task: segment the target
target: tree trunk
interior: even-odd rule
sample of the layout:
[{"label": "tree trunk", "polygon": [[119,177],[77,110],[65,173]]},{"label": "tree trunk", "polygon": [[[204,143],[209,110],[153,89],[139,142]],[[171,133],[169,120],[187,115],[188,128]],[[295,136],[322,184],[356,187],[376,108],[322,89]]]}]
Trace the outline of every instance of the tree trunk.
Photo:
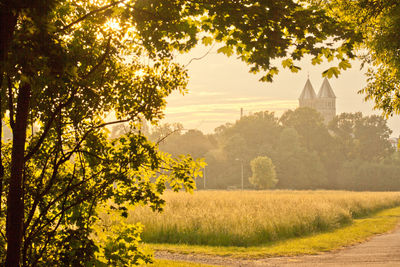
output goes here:
[{"label": "tree trunk", "polygon": [[[3,122],[0,118],[1,129],[0,127],[0,218],[2,215],[2,201],[3,187],[4,169],[2,158],[2,148],[3,130]],[[0,87],[1,89],[3,78],[3,74],[0,70]],[[0,108],[2,105],[2,100],[1,93],[3,92],[0,92]]]},{"label": "tree trunk", "polygon": [[23,224],[24,213],[23,192],[23,186],[22,182],[23,178],[24,163],[24,157],[26,137],[27,123],[29,111],[29,105],[31,94],[31,89],[30,84],[25,83],[19,88],[15,125],[13,131],[13,142],[11,164],[11,172],[7,202],[7,223],[6,227],[7,239],[7,246],[6,267],[13,267],[20,266]]},{"label": "tree trunk", "polygon": [[0,67],[3,72],[3,65],[7,58],[7,54],[13,35],[17,20],[17,15],[12,12],[7,6],[4,6],[0,5],[0,58],[0,62],[1,66]]}]

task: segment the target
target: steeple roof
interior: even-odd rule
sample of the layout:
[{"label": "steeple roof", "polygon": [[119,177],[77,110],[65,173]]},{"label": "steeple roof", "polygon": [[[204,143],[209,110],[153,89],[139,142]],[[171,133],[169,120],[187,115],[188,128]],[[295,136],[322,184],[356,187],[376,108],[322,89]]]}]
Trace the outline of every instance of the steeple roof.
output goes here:
[{"label": "steeple roof", "polygon": [[336,97],[332,89],[332,88],[329,83],[328,79],[325,76],[325,78],[318,93],[318,98],[336,98]]},{"label": "steeple roof", "polygon": [[299,98],[299,100],[308,99],[315,99],[317,97],[312,85],[309,79],[307,79],[307,81],[301,94]]}]

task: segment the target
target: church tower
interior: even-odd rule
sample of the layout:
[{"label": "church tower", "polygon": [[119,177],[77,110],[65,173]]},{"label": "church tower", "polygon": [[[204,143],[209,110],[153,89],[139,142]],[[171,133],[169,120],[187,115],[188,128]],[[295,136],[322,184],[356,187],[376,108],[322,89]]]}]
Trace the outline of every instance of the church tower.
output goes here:
[{"label": "church tower", "polygon": [[302,107],[310,107],[316,109],[317,109],[316,103],[317,96],[311,83],[309,79],[307,79],[307,81],[299,98],[299,106]]},{"label": "church tower", "polygon": [[330,122],[336,115],[336,97],[332,89],[327,78],[325,78],[322,84],[317,96],[318,100],[318,105],[317,109],[323,116],[326,124]]},{"label": "church tower", "polygon": [[299,107],[308,107],[313,108],[319,112],[323,117],[326,124],[330,122],[336,115],[336,97],[331,87],[327,78],[325,78],[317,95],[316,95],[314,90],[308,77],[307,81],[299,98]]}]

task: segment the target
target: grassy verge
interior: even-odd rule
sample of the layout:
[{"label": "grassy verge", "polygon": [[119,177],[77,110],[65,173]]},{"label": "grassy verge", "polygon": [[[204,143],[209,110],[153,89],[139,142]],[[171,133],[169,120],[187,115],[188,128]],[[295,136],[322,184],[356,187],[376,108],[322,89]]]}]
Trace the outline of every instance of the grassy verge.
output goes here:
[{"label": "grassy verge", "polygon": [[[400,192],[359,192],[337,191],[299,191],[281,190],[267,191],[198,191],[194,195],[168,192],[164,195],[167,205],[162,213],[155,213],[146,207],[137,207],[129,209],[126,223],[133,223],[141,222],[145,227],[141,237],[144,242],[162,244],[182,244],[206,246],[230,246],[245,247],[260,246],[294,238],[308,236],[318,233],[330,231],[352,224],[353,220],[367,216],[381,210],[395,207],[400,205]],[[104,225],[118,225],[120,219],[113,220],[108,213],[100,212],[100,216]]]},{"label": "grassy verge", "polygon": [[365,218],[354,219],[352,224],[332,231],[299,238],[295,238],[271,243],[264,245],[247,247],[221,246],[178,245],[174,244],[148,244],[153,250],[162,250],[180,253],[196,253],[212,255],[229,256],[240,258],[256,258],[278,256],[291,256],[305,254],[317,254],[326,251],[338,249],[361,242],[376,234],[388,232],[396,226],[400,218],[400,207],[396,207],[378,212]]},{"label": "grassy verge", "polygon": [[208,267],[213,265],[207,265],[203,264],[186,262],[180,261],[161,260],[160,260],[156,260],[154,264],[150,264],[146,265],[143,266],[156,267],[178,267]]}]

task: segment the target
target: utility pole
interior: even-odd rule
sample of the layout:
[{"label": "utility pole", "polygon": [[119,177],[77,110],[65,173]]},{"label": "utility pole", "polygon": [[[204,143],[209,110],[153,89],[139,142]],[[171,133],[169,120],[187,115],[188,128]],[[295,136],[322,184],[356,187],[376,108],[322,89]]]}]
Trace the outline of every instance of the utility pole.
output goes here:
[{"label": "utility pole", "polygon": [[203,173],[204,181],[203,179],[204,185],[204,189],[206,189],[206,167],[204,167],[203,169]]},{"label": "utility pole", "polygon": [[244,177],[243,172],[243,161],[241,161],[241,188],[243,192],[244,186],[244,178],[243,175]]},{"label": "utility pole", "polygon": [[244,175],[243,164],[243,160],[238,158],[234,159],[237,161],[240,161],[241,165],[241,190],[245,189],[244,188]]}]

